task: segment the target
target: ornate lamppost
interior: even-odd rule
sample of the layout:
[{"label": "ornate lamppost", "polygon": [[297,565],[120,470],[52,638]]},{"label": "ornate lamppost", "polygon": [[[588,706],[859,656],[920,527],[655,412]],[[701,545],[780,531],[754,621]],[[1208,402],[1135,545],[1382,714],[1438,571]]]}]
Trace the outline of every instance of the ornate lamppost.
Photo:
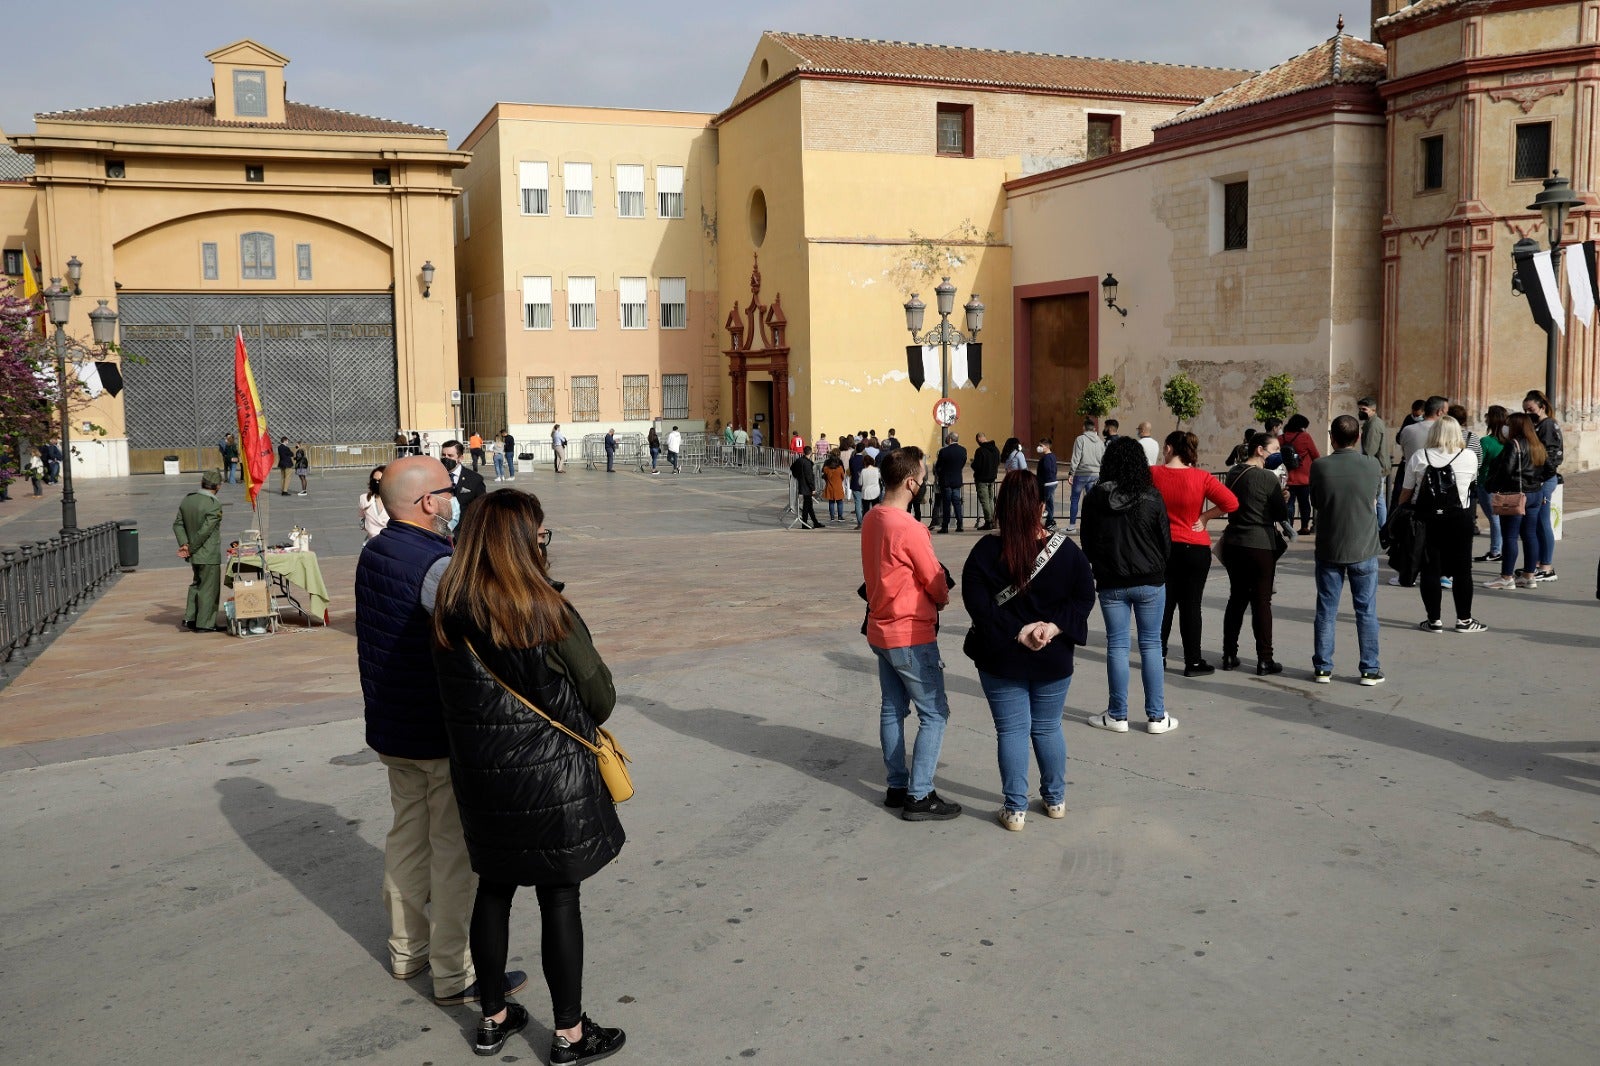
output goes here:
[{"label": "ornate lamppost", "polygon": [[[1543,183],[1543,189],[1526,209],[1541,211],[1548,238],[1552,270],[1559,286],[1563,231],[1566,219],[1573,208],[1583,206],[1584,201],[1572,191],[1569,180],[1561,177],[1557,169]],[[1545,395],[1556,405],[1558,366],[1558,327],[1553,320],[1546,330]],[[1513,261],[1518,265],[1539,252],[1538,241],[1524,236],[1512,248]],[[1562,307],[1556,306],[1549,309],[1552,315],[1563,314]],[[1514,281],[1514,291],[1522,292],[1520,281]]]},{"label": "ornate lamppost", "polygon": [[[954,308],[956,288],[946,275],[935,289],[937,310],[940,317],[939,325],[921,334],[925,316],[926,306],[915,292],[904,305],[906,324],[914,344],[927,346],[938,345],[941,353],[941,401],[948,400],[950,388],[950,348],[974,342],[982,328],[985,309],[977,294],[973,293],[964,307],[966,334],[954,328],[949,320]],[[942,423],[947,429],[949,423]]]},{"label": "ornate lamppost", "polygon": [[[71,301],[75,292],[80,293],[82,265],[74,255],[67,264],[71,290],[61,284],[61,277],[52,277],[50,287],[43,292],[49,319],[55,328],[54,339],[57,377],[62,459],[62,532],[77,531],[76,505],[72,476],[71,424],[69,406],[70,388],[66,366],[68,340],[65,329],[70,317]],[[95,346],[102,347],[113,343],[118,315],[108,307],[108,300],[100,299],[96,309],[88,314]]]}]

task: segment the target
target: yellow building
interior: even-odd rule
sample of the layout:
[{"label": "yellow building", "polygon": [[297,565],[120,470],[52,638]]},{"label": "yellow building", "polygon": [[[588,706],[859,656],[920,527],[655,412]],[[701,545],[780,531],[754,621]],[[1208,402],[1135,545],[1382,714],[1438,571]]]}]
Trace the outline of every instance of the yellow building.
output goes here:
[{"label": "yellow building", "polygon": [[720,376],[716,329],[716,137],[707,114],[497,103],[460,145],[473,161],[454,178],[460,190],[456,236],[461,361],[462,425],[486,436],[508,426],[519,440],[545,439],[556,422],[574,442],[585,433],[644,431],[655,418],[690,428],[700,428]]},{"label": "yellow building", "polygon": [[[1318,427],[1378,386],[1380,317],[1378,245],[1386,131],[1377,84],[1385,73],[1383,48],[1341,33],[1297,57],[1232,87],[1157,127],[1152,143],[1115,156],[1008,183],[1009,228],[1017,235],[1013,252],[1018,433],[1030,438],[1076,434],[1072,406],[1089,381],[1107,372],[1117,380],[1124,431],[1143,419],[1172,428],[1160,399],[1163,383],[1181,370],[1200,385],[1207,404],[1192,426],[1211,450],[1225,449],[1254,418],[1247,400],[1267,375],[1292,373],[1300,409]],[[1102,275],[1118,280],[1115,310],[1102,302]]]},{"label": "yellow building", "polygon": [[780,297],[787,328],[783,361],[730,356],[729,380],[713,417],[778,423],[778,436],[895,428],[905,443],[934,444],[936,389],[915,390],[908,384],[904,303],[914,290],[931,306],[934,286],[946,274],[957,287],[958,306],[976,292],[986,305],[982,383],[952,392],[961,409],[959,428],[1004,438],[1012,430],[1017,382],[1012,358],[1011,249],[1021,234],[1006,229],[1006,180],[1078,160],[1113,155],[1149,142],[1153,126],[1247,75],[1241,71],[779,33],[763,34],[730,107],[718,115],[718,266],[722,309],[749,306],[752,264],[759,261],[763,305]]},{"label": "yellow building", "polygon": [[10,295],[21,296],[27,235],[34,206],[34,194],[27,182],[33,170],[31,157],[16,153],[4,139],[4,133],[0,130],[0,256],[0,282],[8,282],[14,287]]},{"label": "yellow building", "polygon": [[[87,313],[103,298],[118,311],[126,388],[118,399],[103,397],[83,418],[104,428],[104,436],[74,435],[76,473],[89,476],[160,470],[163,455],[178,454],[187,469],[217,465],[216,443],[234,427],[233,352],[235,329],[243,329],[273,436],[334,447],[390,441],[400,426],[441,433],[455,424],[450,394],[457,382],[451,217],[452,175],[468,158],[449,149],[444,131],[288,101],[282,56],[249,40],[210,52],[211,95],[190,99],[40,114],[32,135],[11,135],[11,145],[34,158],[33,203],[23,238],[42,258],[45,276],[61,275],[73,255],[83,261],[82,297],[74,302],[69,333],[88,338]],[[429,261],[436,270],[430,292],[421,277]]]}]

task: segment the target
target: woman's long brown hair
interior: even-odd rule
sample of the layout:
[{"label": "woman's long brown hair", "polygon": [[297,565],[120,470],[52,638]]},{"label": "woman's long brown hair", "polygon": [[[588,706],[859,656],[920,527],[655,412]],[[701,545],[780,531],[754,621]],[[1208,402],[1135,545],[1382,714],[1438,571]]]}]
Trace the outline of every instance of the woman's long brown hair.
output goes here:
[{"label": "woman's long brown hair", "polygon": [[569,632],[566,601],[552,585],[537,534],[545,516],[536,495],[509,489],[486,494],[467,510],[461,522],[453,556],[438,588],[433,624],[434,637],[440,646],[449,646],[446,621],[469,621],[499,648],[529,648],[562,640]]},{"label": "woman's long brown hair", "polygon": [[1537,434],[1535,419],[1522,412],[1509,414],[1507,421],[1508,435],[1510,440],[1521,440],[1528,451],[1530,459],[1536,471],[1544,465],[1548,457],[1547,450]]},{"label": "woman's long brown hair", "polygon": [[1007,570],[1020,589],[1026,590],[1032,568],[1040,551],[1039,543],[1044,533],[1041,514],[1042,500],[1036,475],[1026,470],[1009,471],[1001,485],[996,504],[996,514],[1002,545],[1002,559]]}]

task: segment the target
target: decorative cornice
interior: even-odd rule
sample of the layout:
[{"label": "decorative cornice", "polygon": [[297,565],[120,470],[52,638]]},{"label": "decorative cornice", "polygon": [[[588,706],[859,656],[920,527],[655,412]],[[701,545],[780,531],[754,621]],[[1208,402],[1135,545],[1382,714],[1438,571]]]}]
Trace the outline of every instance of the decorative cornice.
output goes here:
[{"label": "decorative cornice", "polygon": [[1496,102],[1511,101],[1517,104],[1523,114],[1528,114],[1538,101],[1547,97],[1565,95],[1565,84],[1546,83],[1539,85],[1530,85],[1513,88],[1490,89],[1487,93],[1488,98]]}]

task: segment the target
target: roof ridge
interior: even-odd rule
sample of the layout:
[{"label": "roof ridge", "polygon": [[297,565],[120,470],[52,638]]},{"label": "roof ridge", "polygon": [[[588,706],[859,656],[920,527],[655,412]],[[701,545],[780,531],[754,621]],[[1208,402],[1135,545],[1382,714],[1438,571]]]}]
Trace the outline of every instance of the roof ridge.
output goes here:
[{"label": "roof ridge", "polygon": [[169,104],[198,103],[202,102],[215,104],[215,97],[184,97],[159,100],[138,101],[130,103],[87,106],[48,112],[35,113],[34,119],[62,116],[92,111],[101,111],[122,108],[153,106]]},{"label": "roof ridge", "polygon": [[[35,114],[35,120],[66,119],[95,112],[106,112],[167,105],[208,105],[210,109],[217,126],[266,128],[289,127],[289,122],[269,122],[246,119],[223,119],[217,116],[215,110],[216,98],[201,96],[76,108]],[[404,127],[431,134],[448,134],[445,129],[338,108],[285,99],[285,108],[297,107],[328,114],[333,114]],[[323,131],[328,132],[360,132],[356,131]]]},{"label": "roof ridge", "polygon": [[1141,59],[1126,59],[972,46],[900,41],[777,30],[766,30],[763,35],[821,41],[832,41],[858,44],[881,45],[933,50],[978,52],[992,54],[1149,66],[1183,70],[1256,73],[1252,68],[1219,67]]},{"label": "roof ridge", "polygon": [[[1345,40],[1356,41],[1382,52],[1386,51],[1382,45],[1339,31],[1331,37],[1215,93],[1152,127],[1158,129],[1179,125],[1198,118],[1209,117],[1318,88],[1344,83],[1347,76],[1344,67]],[[1273,74],[1298,62],[1307,59],[1323,48],[1330,49],[1330,67],[1328,73],[1318,82],[1290,86],[1268,95],[1240,100],[1218,107],[1212,106],[1217,100],[1254,82],[1266,82]]]}]

